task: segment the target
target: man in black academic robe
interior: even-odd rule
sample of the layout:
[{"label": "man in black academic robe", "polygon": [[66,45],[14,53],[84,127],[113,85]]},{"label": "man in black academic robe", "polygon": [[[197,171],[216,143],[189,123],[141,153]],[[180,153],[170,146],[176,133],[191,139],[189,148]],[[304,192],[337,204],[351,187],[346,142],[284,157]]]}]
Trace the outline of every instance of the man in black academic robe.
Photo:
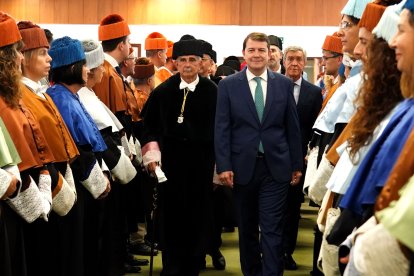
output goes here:
[{"label": "man in black academic robe", "polygon": [[161,275],[198,275],[200,261],[208,251],[213,227],[212,206],[212,181],[214,166],[214,153],[213,136],[217,88],[215,84],[208,79],[198,76],[202,55],[201,42],[197,40],[187,40],[174,43],[173,56],[179,73],[171,77],[155,89],[148,100],[144,117],[143,154],[144,163],[150,172],[158,172],[157,165],[161,168],[168,180],[159,184],[159,192],[157,217],[159,238],[159,247],[162,251],[163,270]]}]

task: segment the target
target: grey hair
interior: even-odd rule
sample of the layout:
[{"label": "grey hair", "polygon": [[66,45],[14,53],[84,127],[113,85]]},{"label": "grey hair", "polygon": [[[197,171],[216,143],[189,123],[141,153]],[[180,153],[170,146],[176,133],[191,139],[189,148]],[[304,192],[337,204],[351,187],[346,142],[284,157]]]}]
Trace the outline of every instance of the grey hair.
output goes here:
[{"label": "grey hair", "polygon": [[307,54],[305,50],[302,47],[298,46],[290,46],[286,47],[283,51],[283,58],[284,62],[286,59],[286,54],[289,52],[299,52],[299,51],[303,53],[305,64],[307,59]]}]

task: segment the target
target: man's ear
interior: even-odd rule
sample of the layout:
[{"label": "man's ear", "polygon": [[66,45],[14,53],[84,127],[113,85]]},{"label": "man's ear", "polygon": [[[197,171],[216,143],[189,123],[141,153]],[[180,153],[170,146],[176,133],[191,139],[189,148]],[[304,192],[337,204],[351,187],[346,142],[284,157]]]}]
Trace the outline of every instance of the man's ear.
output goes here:
[{"label": "man's ear", "polygon": [[122,42],[119,42],[117,46],[118,50],[123,51],[124,47],[126,47],[126,43],[125,45],[124,41],[120,41]]}]

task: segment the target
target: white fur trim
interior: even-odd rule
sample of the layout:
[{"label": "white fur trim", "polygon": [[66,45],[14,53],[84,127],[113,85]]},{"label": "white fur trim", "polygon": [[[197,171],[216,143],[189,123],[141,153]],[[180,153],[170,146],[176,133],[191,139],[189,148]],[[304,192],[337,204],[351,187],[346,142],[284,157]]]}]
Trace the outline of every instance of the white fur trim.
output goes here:
[{"label": "white fur trim", "polygon": [[409,269],[409,262],[402,253],[396,239],[388,232],[382,224],[379,224],[358,237],[354,247],[354,260],[355,268],[363,275],[381,276],[398,275],[408,275]]},{"label": "white fur trim", "polygon": [[319,146],[316,146],[311,149],[308,155],[307,162],[307,167],[305,176],[303,189],[303,193],[307,195],[309,187],[314,180],[317,170],[317,160],[319,148]]},{"label": "white fur trim", "polygon": [[135,153],[134,164],[141,166],[143,159],[141,145],[138,139],[135,139],[134,142]]},{"label": "white fur trim", "polygon": [[51,204],[52,204],[52,195],[51,186],[52,182],[51,177],[49,174],[40,174],[39,179],[38,187],[40,192],[41,192],[43,197]]},{"label": "white fur trim", "polygon": [[107,181],[100,167],[99,166],[98,162],[96,162],[89,175],[87,179],[81,182],[84,186],[92,195],[95,199],[97,198],[106,190],[107,186]]},{"label": "white fur trim", "polygon": [[75,182],[72,171],[69,165],[70,164],[67,164],[67,168],[64,177],[65,181],[66,181],[75,193],[75,196],[77,193],[75,183]]},{"label": "white fur trim", "polygon": [[338,263],[338,253],[339,247],[335,245],[328,244],[326,240],[327,235],[329,235],[334,225],[340,214],[340,210],[335,208],[330,208],[328,211],[325,230],[323,236],[323,238],[320,251],[320,255],[318,260],[318,264],[321,264],[322,270],[326,276],[333,276],[340,275]]},{"label": "white fur trim", "polygon": [[104,160],[102,159],[101,171],[104,172],[108,172],[106,173],[110,174],[110,172],[109,168]]},{"label": "white fur trim", "polygon": [[131,154],[130,146],[127,138],[126,135],[123,135],[121,138],[121,143],[124,149],[124,151],[125,155],[130,156]]},{"label": "white fur trim", "polygon": [[54,212],[61,216],[65,216],[72,208],[76,201],[76,190],[74,190],[68,182],[63,178],[62,179],[62,186],[59,192],[53,198],[52,204],[52,208]]},{"label": "white fur trim", "polygon": [[137,172],[135,168],[132,164],[130,160],[121,150],[121,155],[116,166],[111,170],[111,172],[116,179],[122,184],[126,184],[133,180],[137,173]]},{"label": "white fur trim", "polygon": [[37,186],[33,179],[30,177],[31,182],[29,186],[26,190],[22,191],[20,186],[18,193],[14,198],[10,198],[6,199],[6,201],[14,211],[20,215],[26,222],[30,223],[34,221],[38,218],[42,216],[47,218],[47,214],[45,212],[49,213],[50,209],[50,204],[49,207],[49,211],[47,211],[47,203],[44,199]]},{"label": "white fur trim", "polygon": [[134,137],[131,135],[128,141],[129,147],[131,151],[132,155],[136,155],[136,150],[134,141]]},{"label": "white fur trim", "polygon": [[309,196],[313,201],[319,205],[321,205],[324,196],[327,190],[326,184],[328,183],[329,179],[332,174],[334,167],[326,158],[324,154],[315,175],[314,180],[309,187]]},{"label": "white fur trim", "polygon": [[12,178],[10,174],[6,171],[2,169],[0,169],[0,198],[2,198],[6,192],[9,187],[12,180]]},{"label": "white fur trim", "polygon": [[13,175],[17,178],[20,183],[21,181],[21,179],[20,172],[17,165],[8,165],[4,167],[1,169],[5,170]]}]

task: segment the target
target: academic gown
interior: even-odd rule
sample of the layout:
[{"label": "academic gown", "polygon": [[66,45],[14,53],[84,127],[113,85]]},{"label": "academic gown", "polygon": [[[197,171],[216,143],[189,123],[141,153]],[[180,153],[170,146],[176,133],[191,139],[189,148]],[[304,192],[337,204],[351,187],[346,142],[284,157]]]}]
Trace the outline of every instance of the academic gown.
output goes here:
[{"label": "academic gown", "polygon": [[331,233],[327,238],[328,243],[333,244],[337,244],[343,241],[348,234],[352,231],[354,227],[358,227],[364,223],[372,214],[373,210],[372,208],[388,177],[410,133],[414,126],[414,99],[406,99],[396,107],[395,113],[381,135],[372,146],[365,157],[362,161],[347,191],[341,200],[339,205],[343,210],[335,224]]},{"label": "academic gown", "polygon": [[[11,208],[5,201],[0,200],[0,275],[8,276],[17,275],[26,275],[25,255],[24,246],[24,239],[22,230],[23,223],[23,219],[15,212]],[[21,161],[20,157],[15,147],[8,131],[3,121],[0,116],[0,169],[2,173],[4,173],[3,168],[10,166],[17,166]],[[0,175],[0,197],[4,196],[4,194],[9,186],[10,182],[2,182],[6,179]]]},{"label": "academic gown", "polygon": [[68,238],[63,245],[68,251],[76,253],[70,255],[71,259],[67,259],[63,262],[65,265],[60,272],[55,274],[64,276],[75,275],[103,275],[98,272],[98,265],[102,252],[101,230],[103,211],[103,200],[94,199],[105,190],[101,189],[97,192],[93,194],[85,187],[101,187],[105,180],[101,168],[102,153],[107,149],[106,145],[96,125],[79,100],[79,97],[71,92],[64,86],[60,84],[56,84],[48,89],[47,93],[52,99],[61,114],[64,121],[79,151],[80,155],[71,165],[77,191],[77,202],[67,216],[66,224],[61,227],[72,234],[67,234]]},{"label": "academic gown", "polygon": [[[119,262],[123,264],[126,251],[126,247],[125,237],[127,232],[126,225],[127,215],[133,214],[134,216],[138,211],[138,198],[137,191],[132,189],[138,186],[137,179],[137,172],[129,159],[123,152],[123,148],[119,148],[121,145],[121,139],[119,136],[119,127],[120,123],[114,121],[115,115],[112,114],[110,110],[105,108],[104,104],[99,99],[94,92],[86,87],[82,87],[78,92],[80,100],[97,125],[108,149],[102,153],[102,157],[112,174],[111,187],[111,192],[105,200],[105,211],[103,225],[104,225],[103,238],[103,264],[101,265],[102,271],[99,275],[113,275],[112,267],[116,267]],[[126,197],[131,193],[131,198]],[[129,209],[128,206],[134,206]]]},{"label": "academic gown", "polygon": [[[55,159],[54,164],[48,164],[48,168],[52,181],[52,190],[60,179],[64,178],[69,163],[75,159],[79,154],[76,146],[59,112],[50,97],[46,94],[43,95],[35,93],[34,86],[35,82],[26,81],[30,84],[22,85],[22,101],[33,114],[41,130],[46,134],[45,138]],[[25,226],[25,235],[27,258],[27,263],[29,275],[35,275],[39,274],[44,275],[58,275],[58,272],[62,266],[63,260],[70,258],[66,250],[63,246],[68,237],[64,235],[65,231],[61,229],[67,219],[66,216],[60,216],[51,211],[48,222],[40,220]],[[42,261],[45,254],[50,254],[51,265],[45,266]],[[61,259],[60,256],[66,256]]]},{"label": "academic gown", "polygon": [[168,180],[159,185],[159,192],[157,217],[160,248],[172,254],[177,254],[181,256],[201,256],[208,252],[213,221],[211,203],[213,170],[214,166],[214,157],[213,136],[217,89],[216,85],[208,79],[201,77],[194,92],[189,92],[185,103],[184,118],[182,123],[177,122],[183,102],[184,90],[178,89],[181,79],[179,74],[171,77],[154,90],[148,100],[144,117],[144,124],[143,145],[149,142],[158,142],[161,150],[161,158],[162,168]]}]

